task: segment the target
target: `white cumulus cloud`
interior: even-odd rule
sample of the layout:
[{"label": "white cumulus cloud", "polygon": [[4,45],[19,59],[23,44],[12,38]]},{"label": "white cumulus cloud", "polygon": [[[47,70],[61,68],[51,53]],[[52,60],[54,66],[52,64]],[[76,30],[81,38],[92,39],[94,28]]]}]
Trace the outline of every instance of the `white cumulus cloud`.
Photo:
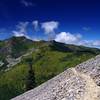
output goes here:
[{"label": "white cumulus cloud", "polygon": [[100,40],[97,40],[93,42],[92,45],[95,46],[100,46]]},{"label": "white cumulus cloud", "polygon": [[[84,39],[82,34],[73,34],[69,32],[61,32],[58,34],[54,34],[56,33],[55,30],[58,29],[59,23],[60,22],[54,21],[44,22],[40,24],[38,21],[39,20],[36,20],[32,22],[31,23],[33,25],[34,31],[38,31],[39,27],[39,24],[40,26],[41,24],[40,29],[43,29],[45,33],[48,37],[48,40],[54,40],[58,42],[69,44],[81,45],[91,47],[96,47],[100,48],[100,40],[88,40],[88,39],[86,40]],[[30,24],[29,22],[20,22],[17,26],[16,24],[16,29],[11,32],[15,35],[14,36],[18,37],[25,36],[26,38],[38,41],[42,39],[35,37],[31,35],[30,37],[28,31],[27,33],[28,29],[27,31],[28,26],[30,26]],[[84,30],[89,30],[86,28],[84,28]],[[0,32],[1,34],[1,30]]]},{"label": "white cumulus cloud", "polygon": [[100,48],[100,40],[84,40],[82,35],[80,34],[78,34],[74,35],[76,34],[72,34],[69,32],[62,32],[58,34],[56,34],[55,41],[63,43],[70,44],[81,45],[89,47],[96,47]]},{"label": "white cumulus cloud", "polygon": [[59,24],[57,21],[52,21],[48,22],[45,22],[41,24],[41,28],[44,29],[44,30],[46,34],[55,33],[55,29],[57,29]]},{"label": "white cumulus cloud", "polygon": [[62,32],[58,34],[57,34],[55,38],[55,41],[69,44],[77,44],[80,40],[82,36],[79,34],[74,35],[69,32]]},{"label": "white cumulus cloud", "polygon": [[32,22],[33,27],[36,32],[39,28],[39,24],[38,20],[36,20]]},{"label": "white cumulus cloud", "polygon": [[99,47],[100,49],[100,40],[81,40],[79,43],[79,45],[82,45],[92,47]]},{"label": "white cumulus cloud", "polygon": [[29,23],[30,22],[21,22],[17,25],[16,26],[16,30],[15,30],[11,32],[15,35],[13,36],[19,37],[23,36],[28,37],[27,34],[27,27]]}]

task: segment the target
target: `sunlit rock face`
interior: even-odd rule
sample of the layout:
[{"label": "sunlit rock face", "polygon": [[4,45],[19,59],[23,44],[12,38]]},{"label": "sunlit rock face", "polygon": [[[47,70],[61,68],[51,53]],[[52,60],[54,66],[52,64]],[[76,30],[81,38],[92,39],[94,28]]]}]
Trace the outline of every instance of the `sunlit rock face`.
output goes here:
[{"label": "sunlit rock face", "polygon": [[66,70],[62,73],[58,75],[52,79],[46,82],[38,87],[23,94],[12,99],[13,100],[100,100],[100,68],[100,55],[99,54],[98,56],[80,64],[73,68],[71,68]]}]

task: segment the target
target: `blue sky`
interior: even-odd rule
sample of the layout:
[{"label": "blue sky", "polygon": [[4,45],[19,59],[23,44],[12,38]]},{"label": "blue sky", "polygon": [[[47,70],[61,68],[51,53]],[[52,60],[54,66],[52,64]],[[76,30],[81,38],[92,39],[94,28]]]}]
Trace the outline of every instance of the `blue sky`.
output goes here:
[{"label": "blue sky", "polygon": [[[0,40],[5,39],[17,34],[18,37],[18,35],[20,36],[24,35],[29,38],[37,40],[42,39],[48,39],[48,36],[50,36],[50,34],[54,36],[53,38],[57,41],[67,43],[83,45],[89,46],[100,47],[100,4],[99,0],[0,0]],[[46,26],[42,27],[45,23],[47,23]],[[49,27],[47,27],[46,27],[48,23]],[[49,32],[45,32],[48,31],[47,28],[49,29]]]}]

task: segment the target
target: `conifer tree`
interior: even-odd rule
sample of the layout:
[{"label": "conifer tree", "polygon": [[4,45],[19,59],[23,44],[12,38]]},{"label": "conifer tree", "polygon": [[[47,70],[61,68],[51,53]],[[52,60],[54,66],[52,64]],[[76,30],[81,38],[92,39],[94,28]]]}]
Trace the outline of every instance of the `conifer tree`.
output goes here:
[{"label": "conifer tree", "polygon": [[35,77],[34,71],[32,67],[33,62],[33,58],[29,58],[25,61],[27,61],[29,69],[28,70],[28,74],[26,80],[26,90],[28,90],[32,89],[36,86]]}]

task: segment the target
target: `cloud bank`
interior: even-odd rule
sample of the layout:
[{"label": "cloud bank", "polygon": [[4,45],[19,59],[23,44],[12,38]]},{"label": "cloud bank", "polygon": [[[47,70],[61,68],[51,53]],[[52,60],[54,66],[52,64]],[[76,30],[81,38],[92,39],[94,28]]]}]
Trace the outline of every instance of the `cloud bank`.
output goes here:
[{"label": "cloud bank", "polygon": [[74,44],[72,43],[76,44],[80,41],[81,37],[81,35],[80,34],[74,35],[69,32],[62,32],[58,34],[57,34],[55,38],[55,41],[69,44]]},{"label": "cloud bank", "polygon": [[91,47],[96,47],[100,48],[100,40],[84,40],[82,35],[80,34],[73,34],[69,32],[62,32],[58,34],[57,34],[55,38],[55,41],[63,43],[70,44],[81,45]]}]

